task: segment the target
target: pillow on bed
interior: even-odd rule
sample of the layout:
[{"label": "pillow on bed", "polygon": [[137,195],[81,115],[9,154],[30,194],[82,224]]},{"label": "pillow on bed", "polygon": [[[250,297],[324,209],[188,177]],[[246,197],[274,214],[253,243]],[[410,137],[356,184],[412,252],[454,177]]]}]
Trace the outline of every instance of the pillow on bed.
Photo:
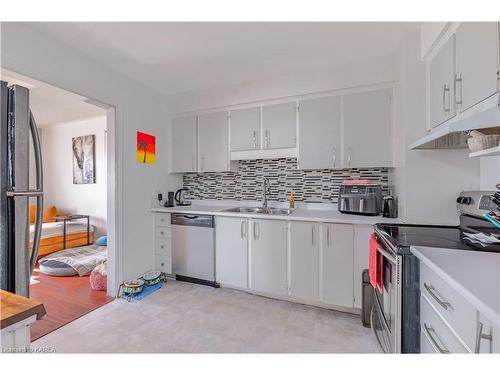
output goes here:
[{"label": "pillow on bed", "polygon": [[53,207],[45,207],[43,210],[43,218],[42,222],[44,223],[51,222],[55,222],[55,221],[54,217],[57,216],[57,211],[55,206],[51,206]]},{"label": "pillow on bed", "polygon": [[107,246],[107,236],[102,236],[98,238],[97,239],[95,242],[96,245],[101,246]]}]

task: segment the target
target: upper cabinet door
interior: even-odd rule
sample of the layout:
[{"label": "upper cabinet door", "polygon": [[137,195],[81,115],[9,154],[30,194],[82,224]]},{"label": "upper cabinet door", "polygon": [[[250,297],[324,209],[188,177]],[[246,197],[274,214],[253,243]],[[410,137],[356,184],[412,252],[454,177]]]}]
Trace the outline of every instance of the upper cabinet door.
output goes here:
[{"label": "upper cabinet door", "polygon": [[392,152],[392,89],[381,89],[378,90],[356,93],[345,95],[343,99],[344,103],[344,141],[343,164],[343,168],[376,167],[393,167]]},{"label": "upper cabinet door", "polygon": [[186,117],[176,118],[172,120],[172,151],[171,172],[196,172],[196,159],[197,125],[197,120],[196,116],[188,116]]},{"label": "upper cabinet door", "polygon": [[249,108],[231,111],[231,151],[244,151],[258,149],[260,148],[260,133],[261,111],[260,106],[256,108]]},{"label": "upper cabinet door", "polygon": [[455,65],[455,36],[452,36],[444,45],[434,58],[429,65],[429,100],[430,122],[432,128],[455,116],[454,95]]},{"label": "upper cabinet door", "polygon": [[262,126],[263,130],[263,149],[268,149],[291,148],[296,147],[296,119],[297,117],[296,102],[285,103],[263,106],[262,108],[263,114],[263,122]]},{"label": "upper cabinet door", "polygon": [[299,169],[328,169],[340,167],[341,161],[340,157],[341,145],[341,101],[340,96],[331,96],[322,98],[300,101],[299,106]]},{"label": "upper cabinet door", "polygon": [[198,168],[199,172],[217,172],[229,170],[229,124],[227,112],[218,112],[199,115],[198,118]]},{"label": "upper cabinet door", "polygon": [[457,108],[464,110],[481,101],[497,91],[499,47],[497,23],[493,22],[464,22],[458,28],[456,34],[456,94],[455,96]]}]

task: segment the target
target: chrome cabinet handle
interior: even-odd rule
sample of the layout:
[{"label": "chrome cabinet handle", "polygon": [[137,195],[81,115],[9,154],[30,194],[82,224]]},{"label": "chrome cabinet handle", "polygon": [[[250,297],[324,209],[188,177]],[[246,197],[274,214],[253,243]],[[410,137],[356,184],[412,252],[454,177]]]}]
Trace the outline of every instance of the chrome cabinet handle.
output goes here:
[{"label": "chrome cabinet handle", "polygon": [[432,285],[428,285],[428,284],[424,282],[424,286],[425,288],[428,292],[439,305],[446,310],[447,310],[453,306],[448,302],[443,300],[436,294],[436,290]]},{"label": "chrome cabinet handle", "polygon": [[449,354],[450,352],[449,350],[444,347],[441,346],[434,337],[435,334],[437,336],[435,329],[431,327],[427,326],[428,325],[424,323],[424,328],[429,338],[433,344],[441,354]]},{"label": "chrome cabinet handle", "polygon": [[349,168],[351,165],[351,149],[352,148],[348,147],[348,152],[347,161]]},{"label": "chrome cabinet handle", "polygon": [[[444,112],[450,112],[450,99],[449,101],[450,94],[449,96],[450,89],[447,84],[444,84],[443,88],[442,105]],[[447,108],[445,103],[446,101],[446,93],[448,93],[448,108]]]},{"label": "chrome cabinet handle", "polygon": [[493,340],[493,338],[491,334],[484,334],[483,331],[484,326],[482,322],[478,322],[476,333],[475,351],[476,355],[480,353],[481,344],[481,340],[484,339],[491,341]]},{"label": "chrome cabinet handle", "polygon": [[259,239],[258,226],[258,222],[254,222],[253,230],[254,240],[258,240]]},{"label": "chrome cabinet handle", "polygon": [[253,130],[253,148],[256,149],[257,147],[257,131],[255,130]]},{"label": "chrome cabinet handle", "polygon": [[332,162],[333,160],[333,168],[337,167],[336,166],[336,150],[334,147],[333,151],[332,160],[333,158]]},{"label": "chrome cabinet handle", "polygon": [[[455,105],[460,106],[462,105],[463,97],[463,92],[462,94],[463,86],[463,81],[461,76],[462,75],[457,73],[456,75],[455,73],[454,84],[455,104]],[[460,84],[460,88],[459,90],[457,89],[458,83]],[[458,93],[460,93],[460,99],[458,99]]]},{"label": "chrome cabinet handle", "polygon": [[241,222],[240,229],[240,235],[242,239],[246,238],[245,224],[246,220],[242,220]]},{"label": "chrome cabinet handle", "polygon": [[312,224],[311,227],[311,243],[313,247],[315,243],[314,238],[314,224]]},{"label": "chrome cabinet handle", "polygon": [[269,129],[265,129],[265,148],[269,148],[270,138],[270,133]]},{"label": "chrome cabinet handle", "polygon": [[329,249],[330,245],[330,227],[331,226],[327,225],[326,230],[326,236],[327,246]]}]

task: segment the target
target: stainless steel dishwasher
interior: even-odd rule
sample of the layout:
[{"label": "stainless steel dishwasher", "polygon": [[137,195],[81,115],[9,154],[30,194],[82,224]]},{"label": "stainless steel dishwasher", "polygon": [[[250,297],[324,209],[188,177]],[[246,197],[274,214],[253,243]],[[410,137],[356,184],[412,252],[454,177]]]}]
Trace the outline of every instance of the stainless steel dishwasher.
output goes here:
[{"label": "stainless steel dishwasher", "polygon": [[177,280],[185,281],[217,287],[219,286],[215,281],[215,247],[214,216],[208,215],[171,214],[172,234],[172,270],[175,275]]}]

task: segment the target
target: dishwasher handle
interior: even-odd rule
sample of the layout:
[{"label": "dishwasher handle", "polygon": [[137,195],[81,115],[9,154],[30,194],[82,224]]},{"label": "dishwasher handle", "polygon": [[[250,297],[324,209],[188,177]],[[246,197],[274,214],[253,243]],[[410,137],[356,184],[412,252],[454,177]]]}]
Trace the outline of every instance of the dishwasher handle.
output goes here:
[{"label": "dishwasher handle", "polygon": [[214,228],[214,215],[193,215],[177,213],[171,214],[171,224],[181,226],[190,226],[201,227]]}]

